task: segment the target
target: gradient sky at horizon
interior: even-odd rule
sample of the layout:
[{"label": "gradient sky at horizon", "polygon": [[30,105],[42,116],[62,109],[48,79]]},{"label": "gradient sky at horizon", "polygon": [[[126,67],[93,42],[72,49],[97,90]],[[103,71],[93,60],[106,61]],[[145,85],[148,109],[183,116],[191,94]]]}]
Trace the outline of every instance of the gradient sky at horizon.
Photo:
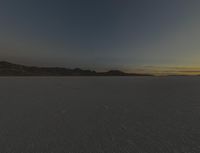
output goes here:
[{"label": "gradient sky at horizon", "polygon": [[128,71],[133,71],[136,67],[151,66],[181,66],[200,67],[200,8],[200,0],[112,0],[17,0],[0,0],[0,60],[5,60],[25,64],[47,66],[58,66],[88,68],[97,70],[112,69],[120,69]]}]

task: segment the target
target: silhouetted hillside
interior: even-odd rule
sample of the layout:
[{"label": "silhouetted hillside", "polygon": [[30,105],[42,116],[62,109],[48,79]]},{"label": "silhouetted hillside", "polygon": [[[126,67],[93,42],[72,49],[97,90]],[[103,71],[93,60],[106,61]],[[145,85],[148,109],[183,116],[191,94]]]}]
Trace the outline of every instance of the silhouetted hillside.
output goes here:
[{"label": "silhouetted hillside", "polygon": [[4,61],[0,61],[0,76],[148,76],[144,74],[139,74],[125,73],[121,71],[117,70],[111,70],[107,72],[98,72],[90,70],[83,70],[79,68],[71,69],[67,68],[53,67],[43,67],[27,66],[16,64],[11,63]]}]

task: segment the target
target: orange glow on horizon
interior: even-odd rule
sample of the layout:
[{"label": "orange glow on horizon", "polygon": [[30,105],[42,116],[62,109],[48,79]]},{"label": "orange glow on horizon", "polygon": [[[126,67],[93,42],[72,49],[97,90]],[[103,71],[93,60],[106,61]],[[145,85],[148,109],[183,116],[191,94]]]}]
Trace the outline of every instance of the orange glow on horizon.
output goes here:
[{"label": "orange glow on horizon", "polygon": [[181,67],[167,67],[163,66],[159,67],[155,66],[145,66],[147,67],[138,68],[134,69],[135,74],[136,73],[145,74],[151,74],[159,76],[176,75],[189,75],[193,76],[200,75],[200,67],[183,67],[185,66]]}]

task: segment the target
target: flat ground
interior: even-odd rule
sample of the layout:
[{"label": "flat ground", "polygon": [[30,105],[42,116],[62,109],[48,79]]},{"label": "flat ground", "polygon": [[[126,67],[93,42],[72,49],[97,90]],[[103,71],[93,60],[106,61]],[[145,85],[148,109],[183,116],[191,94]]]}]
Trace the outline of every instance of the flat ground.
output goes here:
[{"label": "flat ground", "polygon": [[0,80],[0,152],[3,153],[200,153],[200,77],[67,77],[63,78],[47,77],[28,77],[10,78],[2,77]]}]

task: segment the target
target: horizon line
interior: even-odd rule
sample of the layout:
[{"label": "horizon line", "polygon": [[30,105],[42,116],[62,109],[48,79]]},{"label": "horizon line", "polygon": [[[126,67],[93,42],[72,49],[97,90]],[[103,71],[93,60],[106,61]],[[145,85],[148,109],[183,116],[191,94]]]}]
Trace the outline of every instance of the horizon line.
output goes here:
[{"label": "horizon line", "polygon": [[[108,71],[117,70],[125,73],[134,74],[147,74],[157,76],[168,76],[172,75],[189,76],[196,76],[200,75],[200,66],[161,66],[153,65],[155,66],[148,65],[146,66],[136,66],[138,67],[131,69],[133,70],[125,70],[118,68],[105,70]],[[25,66],[29,67],[52,68],[58,68],[75,69],[83,69],[79,67],[71,68],[64,66],[38,66],[27,64],[21,64],[16,62],[12,62],[5,60],[1,60],[0,62],[5,62],[13,64]],[[94,71],[100,73],[106,71],[97,71],[96,69],[84,68],[84,70],[89,70]]]}]

